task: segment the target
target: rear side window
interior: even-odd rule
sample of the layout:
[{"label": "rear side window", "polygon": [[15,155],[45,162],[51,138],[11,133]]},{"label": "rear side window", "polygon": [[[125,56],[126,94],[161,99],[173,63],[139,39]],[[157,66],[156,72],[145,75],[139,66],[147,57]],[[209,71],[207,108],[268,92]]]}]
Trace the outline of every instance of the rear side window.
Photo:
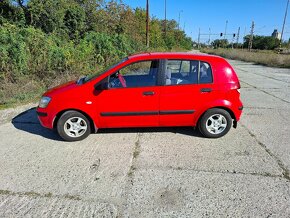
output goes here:
[{"label": "rear side window", "polygon": [[165,60],[165,85],[174,85],[191,84],[195,84],[202,83],[200,84],[212,83],[212,72],[211,68],[209,64],[205,62],[192,60]]},{"label": "rear side window", "polygon": [[201,84],[212,83],[213,81],[212,75],[212,71],[210,65],[208,63],[200,61],[199,79],[199,83]]}]

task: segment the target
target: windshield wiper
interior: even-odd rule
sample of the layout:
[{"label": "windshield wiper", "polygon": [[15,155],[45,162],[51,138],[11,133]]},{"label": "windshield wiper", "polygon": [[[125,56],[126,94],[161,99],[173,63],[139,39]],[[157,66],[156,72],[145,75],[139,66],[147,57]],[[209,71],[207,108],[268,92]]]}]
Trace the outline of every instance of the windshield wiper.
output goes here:
[{"label": "windshield wiper", "polygon": [[84,76],[80,78],[77,80],[77,83],[78,85],[83,84],[87,77],[88,76]]}]

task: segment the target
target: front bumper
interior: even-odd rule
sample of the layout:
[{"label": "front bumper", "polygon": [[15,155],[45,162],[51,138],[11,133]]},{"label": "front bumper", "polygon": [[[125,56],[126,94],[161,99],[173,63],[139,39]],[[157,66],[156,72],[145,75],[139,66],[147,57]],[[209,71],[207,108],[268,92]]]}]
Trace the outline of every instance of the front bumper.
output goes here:
[{"label": "front bumper", "polygon": [[36,111],[38,118],[42,126],[46,128],[52,129],[53,127],[53,119],[47,111],[44,110],[46,109],[40,108],[38,107]]}]

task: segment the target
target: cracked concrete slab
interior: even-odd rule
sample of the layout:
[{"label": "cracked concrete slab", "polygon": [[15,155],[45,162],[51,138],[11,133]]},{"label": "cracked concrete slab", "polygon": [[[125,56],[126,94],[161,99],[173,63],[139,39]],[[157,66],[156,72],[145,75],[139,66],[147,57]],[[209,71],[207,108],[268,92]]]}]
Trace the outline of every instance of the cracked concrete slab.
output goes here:
[{"label": "cracked concrete slab", "polygon": [[82,201],[78,200],[66,199],[55,197],[41,197],[10,195],[0,195],[0,217],[103,217],[117,217],[117,212],[116,207],[112,204],[103,202],[91,201]]},{"label": "cracked concrete slab", "polygon": [[[256,141],[242,126],[236,130],[232,131],[225,137],[218,139],[207,139],[200,137],[189,137],[188,135],[177,133],[169,133],[165,135],[162,133],[146,133],[141,136],[140,143],[141,150],[136,167],[139,168],[160,168],[191,169],[201,171],[228,172],[260,174],[268,174],[278,176],[282,176],[282,171],[275,159],[274,159],[260,146],[258,146]],[[239,135],[239,137],[235,137],[235,135]]]},{"label": "cracked concrete slab", "polygon": [[136,170],[132,183],[131,188],[127,193],[127,201],[126,208],[123,213],[124,217],[273,217],[289,217],[290,211],[290,186],[289,182],[282,178],[275,178],[260,176],[217,173],[213,172],[199,172],[188,170],[141,169],[143,170]]}]

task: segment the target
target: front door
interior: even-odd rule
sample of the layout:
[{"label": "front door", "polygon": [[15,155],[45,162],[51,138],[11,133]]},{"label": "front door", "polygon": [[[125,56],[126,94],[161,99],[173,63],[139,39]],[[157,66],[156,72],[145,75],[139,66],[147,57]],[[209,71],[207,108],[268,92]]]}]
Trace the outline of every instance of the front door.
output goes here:
[{"label": "front door", "polygon": [[160,87],[157,86],[158,70],[159,61],[155,60],[136,62],[127,66],[112,74],[106,79],[108,83],[109,88],[100,92],[96,97],[97,101],[97,112],[99,116],[101,127],[119,127],[158,126],[158,111]]}]

